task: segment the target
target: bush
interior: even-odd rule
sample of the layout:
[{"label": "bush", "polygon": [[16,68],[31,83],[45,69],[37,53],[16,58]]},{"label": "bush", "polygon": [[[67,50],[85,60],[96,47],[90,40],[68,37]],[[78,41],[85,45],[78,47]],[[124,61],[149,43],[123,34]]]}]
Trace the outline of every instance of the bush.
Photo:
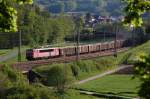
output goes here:
[{"label": "bush", "polygon": [[[46,69],[46,73],[42,74],[43,75],[48,79],[44,82],[44,84],[49,86],[53,86],[58,90],[56,91],[62,92],[64,91],[67,86],[67,85],[71,83],[73,79],[73,75],[71,71],[71,69],[68,65],[62,64],[54,64],[56,65],[52,65],[51,68],[50,67],[47,71]],[[41,71],[40,73],[44,72],[45,71]]]},{"label": "bush", "polygon": [[4,66],[3,66],[1,70],[3,73],[3,74],[7,75],[7,76],[12,82],[14,81],[18,82],[16,81],[27,81],[27,80],[22,74],[22,73],[15,70],[10,67],[11,66],[6,65]]},{"label": "bush", "polygon": [[109,59],[105,58],[101,58],[100,60],[94,60],[96,61],[96,65],[97,69],[103,69],[115,66],[116,64],[117,66],[117,61],[113,58],[107,58]]},{"label": "bush", "polygon": [[87,73],[91,72],[91,68],[92,68],[94,64],[92,64],[94,63],[90,60],[83,61],[85,60],[82,61],[78,61],[77,63],[77,67],[78,65],[82,73],[83,72],[87,72]]},{"label": "bush", "polygon": [[54,92],[50,91],[51,90],[40,86],[35,85],[29,86],[31,85],[26,85],[24,86],[15,86],[7,90],[7,91],[3,97],[5,99],[57,99],[55,96]]},{"label": "bush", "polygon": [[73,75],[73,76],[77,77],[79,75],[80,69],[74,62],[72,65],[71,63],[71,68]]},{"label": "bush", "polygon": [[[5,75],[0,71],[0,90],[5,88],[6,87],[10,87],[8,86],[12,84],[11,83],[7,76]],[[1,92],[0,91],[0,93],[1,93]]]}]

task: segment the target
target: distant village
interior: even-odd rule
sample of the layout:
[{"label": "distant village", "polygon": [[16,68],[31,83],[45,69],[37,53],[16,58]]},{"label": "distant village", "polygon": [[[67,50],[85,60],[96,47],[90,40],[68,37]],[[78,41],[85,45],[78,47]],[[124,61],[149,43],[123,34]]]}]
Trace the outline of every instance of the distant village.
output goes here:
[{"label": "distant village", "polygon": [[67,12],[68,15],[73,16],[84,16],[85,27],[94,27],[96,24],[101,23],[111,23],[118,22],[122,21],[124,17],[122,16],[117,17],[115,16],[101,16],[97,14],[86,13],[85,15],[85,12]]},{"label": "distant village", "polygon": [[88,26],[92,27],[90,26],[94,27],[96,25],[94,24],[101,23],[111,23],[118,22],[124,19],[122,18],[124,17],[120,17],[106,16],[92,15],[93,16],[89,19],[85,17],[85,26],[90,27]]}]

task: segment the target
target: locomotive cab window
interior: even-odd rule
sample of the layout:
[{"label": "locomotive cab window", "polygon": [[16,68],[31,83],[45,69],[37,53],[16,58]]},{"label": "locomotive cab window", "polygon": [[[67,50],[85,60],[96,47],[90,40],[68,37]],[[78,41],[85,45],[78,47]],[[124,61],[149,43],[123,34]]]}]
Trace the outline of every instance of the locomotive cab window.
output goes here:
[{"label": "locomotive cab window", "polygon": [[42,52],[40,53],[45,52],[51,52],[55,50],[53,49],[47,49],[45,50],[39,50],[39,52]]},{"label": "locomotive cab window", "polygon": [[25,50],[28,52],[33,52],[33,49],[27,49],[29,50]]}]

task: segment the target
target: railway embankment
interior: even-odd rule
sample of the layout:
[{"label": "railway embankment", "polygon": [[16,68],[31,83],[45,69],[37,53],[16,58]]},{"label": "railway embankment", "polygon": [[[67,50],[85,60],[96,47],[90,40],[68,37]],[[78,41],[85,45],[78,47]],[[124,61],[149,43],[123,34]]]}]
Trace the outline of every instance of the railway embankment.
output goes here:
[{"label": "railway embankment", "polygon": [[[48,65],[56,63],[68,63],[77,61],[77,56],[64,56],[66,57],[61,57],[55,58],[44,60],[31,61],[21,62],[13,64],[12,63],[13,68],[17,69],[21,71],[27,71],[33,69],[31,68],[39,67],[44,65]],[[99,58],[101,57],[112,56],[114,55],[114,50],[107,50],[109,51],[98,52],[85,54],[81,54],[79,57],[79,60],[89,60]],[[117,52],[119,53],[127,51],[129,48],[120,48],[122,49],[118,49]]]},{"label": "railway embankment", "polygon": [[[38,72],[39,74],[44,75],[47,79],[46,83],[50,86],[51,86],[52,78],[56,76],[54,74],[50,72],[54,67],[61,68],[62,72],[63,71],[70,72],[66,74],[74,80],[79,81],[83,79],[84,79],[97,75],[106,71],[112,70],[113,69],[117,67],[119,66],[117,65],[124,63],[129,64],[134,63],[136,56],[137,55],[142,52],[145,52],[150,53],[149,50],[150,50],[149,45],[150,45],[150,41],[149,41],[144,44],[136,47],[134,48],[132,48],[127,51],[118,54],[118,57],[110,56],[99,57],[85,60],[79,61],[78,62],[64,63],[58,64],[60,63],[48,65],[44,65],[40,67],[35,68],[34,71]],[[128,68],[125,70],[121,70],[115,73],[123,73],[123,74],[128,72],[132,72],[132,68]],[[62,75],[64,75],[63,72],[62,73]],[[132,57],[132,61],[131,59]],[[50,75],[52,76],[49,76]]]},{"label": "railway embankment", "polygon": [[[14,49],[10,49],[0,50],[0,61],[1,65],[3,63],[9,64],[7,63],[15,63],[17,61],[18,49],[19,48],[12,48]],[[21,50],[22,56],[25,57],[25,54],[24,56],[26,49],[30,48],[26,46],[23,46]]]}]

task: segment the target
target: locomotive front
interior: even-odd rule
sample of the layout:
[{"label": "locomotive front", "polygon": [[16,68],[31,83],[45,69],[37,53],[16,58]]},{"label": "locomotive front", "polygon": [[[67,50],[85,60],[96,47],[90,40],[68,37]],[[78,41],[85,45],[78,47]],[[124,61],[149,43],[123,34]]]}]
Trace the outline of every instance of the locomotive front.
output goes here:
[{"label": "locomotive front", "polygon": [[26,52],[26,59],[29,60],[33,60],[33,49],[27,49]]}]

